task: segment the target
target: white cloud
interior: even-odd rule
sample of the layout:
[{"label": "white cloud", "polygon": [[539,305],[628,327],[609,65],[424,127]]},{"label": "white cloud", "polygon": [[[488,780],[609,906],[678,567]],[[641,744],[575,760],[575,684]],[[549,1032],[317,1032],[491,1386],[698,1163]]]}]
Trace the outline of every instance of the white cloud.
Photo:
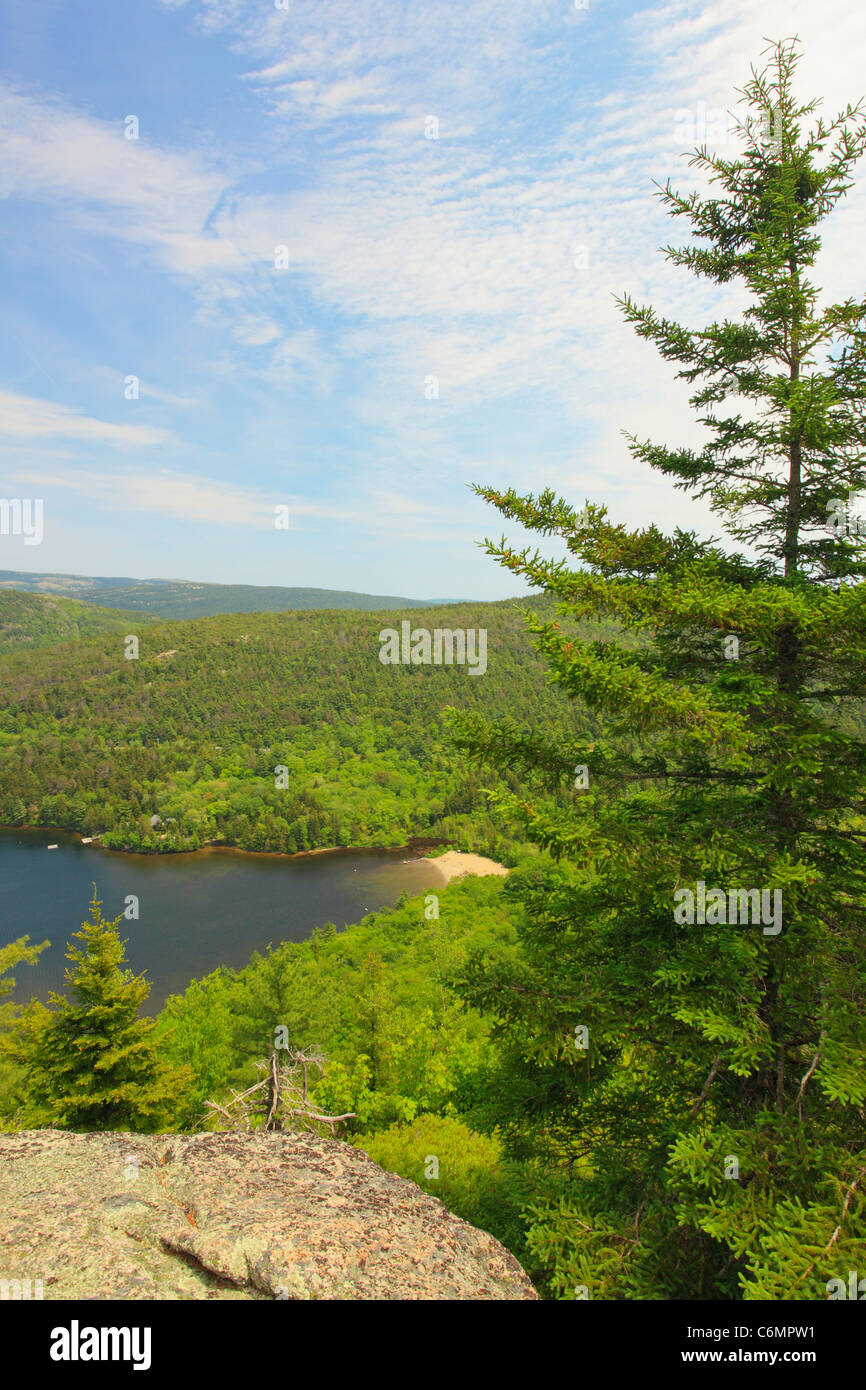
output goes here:
[{"label": "white cloud", "polygon": [[236,339],[247,346],[260,346],[267,345],[280,336],[280,329],[272,320],[265,316],[255,316],[251,315],[235,325],[233,332]]},{"label": "white cloud", "polygon": [[99,235],[119,238],[149,246],[169,269],[195,275],[241,267],[242,258],[229,239],[207,232],[207,221],[227,184],[229,176],[212,171],[197,154],[179,154],[154,146],[143,117],[138,140],[125,139],[122,119],[113,124],[80,114],[59,101],[41,100],[0,82],[0,137],[4,152],[0,175],[0,195],[56,205],[64,221]]},{"label": "white cloud", "polygon": [[360,479],[354,496],[336,504],[282,491],[278,494],[157,466],[146,470],[106,471],[83,467],[58,467],[63,456],[55,453],[21,469],[13,465],[5,471],[6,480],[46,491],[56,489],[75,494],[91,506],[96,505],[110,513],[127,513],[197,524],[273,530],[276,505],[289,505],[290,531],[307,530],[305,523],[327,523],[328,532],[337,525],[391,536],[396,522],[402,540],[415,539],[436,543],[458,540],[469,543],[476,537],[468,527],[454,527],[455,510],[409,494],[367,484]]},{"label": "white cloud", "polygon": [[86,416],[80,411],[52,402],[0,390],[0,433],[19,438],[35,438],[55,436],[70,440],[101,443],[114,446],[139,448],[167,443],[173,438],[167,430],[144,425],[111,423]]},{"label": "white cloud", "polygon": [[251,491],[202,477],[155,468],[149,471],[109,473],[96,470],[80,469],[63,473],[40,473],[31,469],[26,476],[30,486],[69,489],[111,510],[133,512],[207,524],[253,526],[273,525],[274,503]]},{"label": "white cloud", "polygon": [[178,408],[186,409],[201,404],[197,398],[179,395],[158,388],[148,380],[143,380],[140,387],[141,393],[141,398],[146,400],[152,398]]},{"label": "white cloud", "polygon": [[354,115],[367,114],[382,115],[399,114],[401,107],[381,100],[381,82],[371,74],[360,77],[353,77],[340,81],[317,82],[309,79],[299,79],[281,85],[279,89],[280,98],[276,104],[277,111],[302,110],[305,114],[332,119],[350,112]]}]

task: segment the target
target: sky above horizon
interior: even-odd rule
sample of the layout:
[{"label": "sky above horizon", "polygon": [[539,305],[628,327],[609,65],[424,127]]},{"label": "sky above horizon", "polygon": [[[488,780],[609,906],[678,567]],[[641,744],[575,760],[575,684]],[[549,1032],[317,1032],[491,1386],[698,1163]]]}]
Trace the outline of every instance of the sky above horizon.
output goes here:
[{"label": "sky above horizon", "polygon": [[[631,458],[621,431],[668,444],[700,443],[685,384],[623,321],[612,296],[626,292],[695,327],[737,309],[739,299],[668,265],[657,248],[686,238],[658,206],[653,179],[687,191],[700,181],[686,155],[699,142],[733,153],[737,95],[769,39],[800,36],[797,95],[821,98],[825,118],[866,94],[866,9],[843,0],[637,3],[624,0],[276,0],[6,1],[0,19],[0,295],[0,497],[45,499],[42,545],[0,534],[0,568],[254,584],[305,585],[427,598],[504,598],[524,589],[478,547],[485,534],[536,544],[469,491],[471,482],[606,504],[613,521],[720,534],[707,509]],[[866,194],[856,186],[825,226],[817,280],[831,299],[862,293]],[[288,529],[273,524],[277,506],[288,507]]]}]

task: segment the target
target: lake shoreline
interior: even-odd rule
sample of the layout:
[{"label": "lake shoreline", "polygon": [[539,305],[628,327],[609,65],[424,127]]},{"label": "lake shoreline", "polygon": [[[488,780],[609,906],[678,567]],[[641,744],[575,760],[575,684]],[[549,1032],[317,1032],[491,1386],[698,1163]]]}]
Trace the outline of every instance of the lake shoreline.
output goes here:
[{"label": "lake shoreline", "polygon": [[470,874],[481,876],[506,876],[509,871],[506,866],[474,852],[464,852],[446,848],[441,855],[418,853],[422,850],[433,850],[449,845],[449,840],[435,837],[410,837],[407,843],[400,845],[364,845],[319,847],[290,854],[278,851],[252,850],[218,841],[208,842],[194,850],[137,850],[113,848],[102,844],[99,836],[82,837],[79,832],[66,827],[37,825],[18,826],[0,825],[0,833],[12,833],[16,831],[55,833],[74,837],[80,845],[87,837],[91,841],[82,847],[101,850],[108,854],[127,855],[143,859],[167,859],[171,857],[219,855],[233,855],[256,859],[295,861],[330,856],[405,854],[409,856],[404,862],[425,863],[435,867],[444,880],[444,885]]},{"label": "lake shoreline", "polygon": [[45,825],[10,825],[2,824],[0,832],[7,833],[18,831],[58,833],[75,837],[80,845],[84,839],[91,839],[84,847],[101,850],[109,854],[125,854],[143,858],[164,858],[181,855],[201,855],[209,853],[224,853],[291,861],[311,858],[323,855],[342,855],[370,853],[403,853],[414,854],[416,860],[434,862],[437,857],[416,853],[420,850],[435,849],[449,844],[449,840],[436,837],[411,837],[407,843],[400,845],[386,845],[380,844],[318,847],[311,850],[288,853],[278,851],[252,850],[222,841],[209,841],[194,849],[137,850],[106,846],[101,841],[102,831],[91,837],[83,837],[78,830],[63,826]]}]

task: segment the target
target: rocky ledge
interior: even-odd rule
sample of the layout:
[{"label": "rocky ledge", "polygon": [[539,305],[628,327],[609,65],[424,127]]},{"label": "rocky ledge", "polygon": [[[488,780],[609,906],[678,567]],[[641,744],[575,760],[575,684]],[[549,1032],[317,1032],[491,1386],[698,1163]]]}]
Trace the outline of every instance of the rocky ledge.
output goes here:
[{"label": "rocky ledge", "polygon": [[53,1129],[0,1134],[0,1281],[29,1281],[48,1299],[103,1300],[325,1299],[378,1300],[534,1300],[538,1295],[517,1261],[491,1236],[465,1223],[410,1181],[384,1171],[363,1152],[343,1143],[310,1135],[248,1133],[149,1136],[119,1133],[77,1134]]}]

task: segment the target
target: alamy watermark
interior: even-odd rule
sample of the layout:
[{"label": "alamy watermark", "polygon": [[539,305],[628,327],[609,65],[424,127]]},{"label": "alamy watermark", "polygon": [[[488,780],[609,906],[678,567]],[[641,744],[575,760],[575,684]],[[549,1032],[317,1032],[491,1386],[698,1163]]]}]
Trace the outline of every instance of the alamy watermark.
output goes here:
[{"label": "alamy watermark", "polygon": [[734,114],[725,108],[708,106],[704,101],[698,101],[694,107],[677,108],[674,112],[673,138],[681,145],[696,146],[710,145],[714,147],[740,145],[744,132],[749,135],[769,153],[777,155],[781,152],[783,128],[782,112],[779,107],[765,108],[758,117],[750,117],[741,125]]},{"label": "alamy watermark", "polygon": [[829,1301],[847,1300],[866,1301],[866,1278],[858,1278],[858,1270],[849,1270],[847,1285],[841,1277],[830,1278],[826,1283],[826,1287]]},{"label": "alamy watermark", "polygon": [[0,1278],[0,1301],[21,1301],[44,1300],[44,1281],[42,1277],[32,1279],[28,1276],[22,1279],[14,1279]]},{"label": "alamy watermark", "polygon": [[34,499],[0,498],[0,535],[24,536],[24,545],[40,545],[44,537],[44,501],[40,498]]},{"label": "alamy watermark", "polygon": [[774,936],[780,932],[782,925],[782,890],[772,890],[735,888],[726,891],[719,888],[707,889],[704,881],[697,880],[696,891],[689,888],[676,889],[674,893],[675,906],[673,915],[675,923],[693,925],[752,925],[763,924],[763,935]]},{"label": "alamy watermark", "polygon": [[72,1319],[69,1327],[60,1325],[52,1329],[49,1356],[52,1361],[117,1361],[131,1362],[134,1371],[147,1370],[151,1367],[152,1331],[150,1327],[131,1327],[81,1326],[77,1319]]},{"label": "alamy watermark", "polygon": [[382,629],[378,637],[380,644],[379,659],[382,664],[427,665],[468,665],[470,675],[483,675],[487,668],[487,629],[439,629],[413,628],[409,620],[402,620],[400,632],[393,628]]},{"label": "alamy watermark", "polygon": [[843,536],[866,536],[866,519],[858,517],[852,517],[850,513],[851,500],[835,498],[826,503],[827,526],[837,540]]}]

